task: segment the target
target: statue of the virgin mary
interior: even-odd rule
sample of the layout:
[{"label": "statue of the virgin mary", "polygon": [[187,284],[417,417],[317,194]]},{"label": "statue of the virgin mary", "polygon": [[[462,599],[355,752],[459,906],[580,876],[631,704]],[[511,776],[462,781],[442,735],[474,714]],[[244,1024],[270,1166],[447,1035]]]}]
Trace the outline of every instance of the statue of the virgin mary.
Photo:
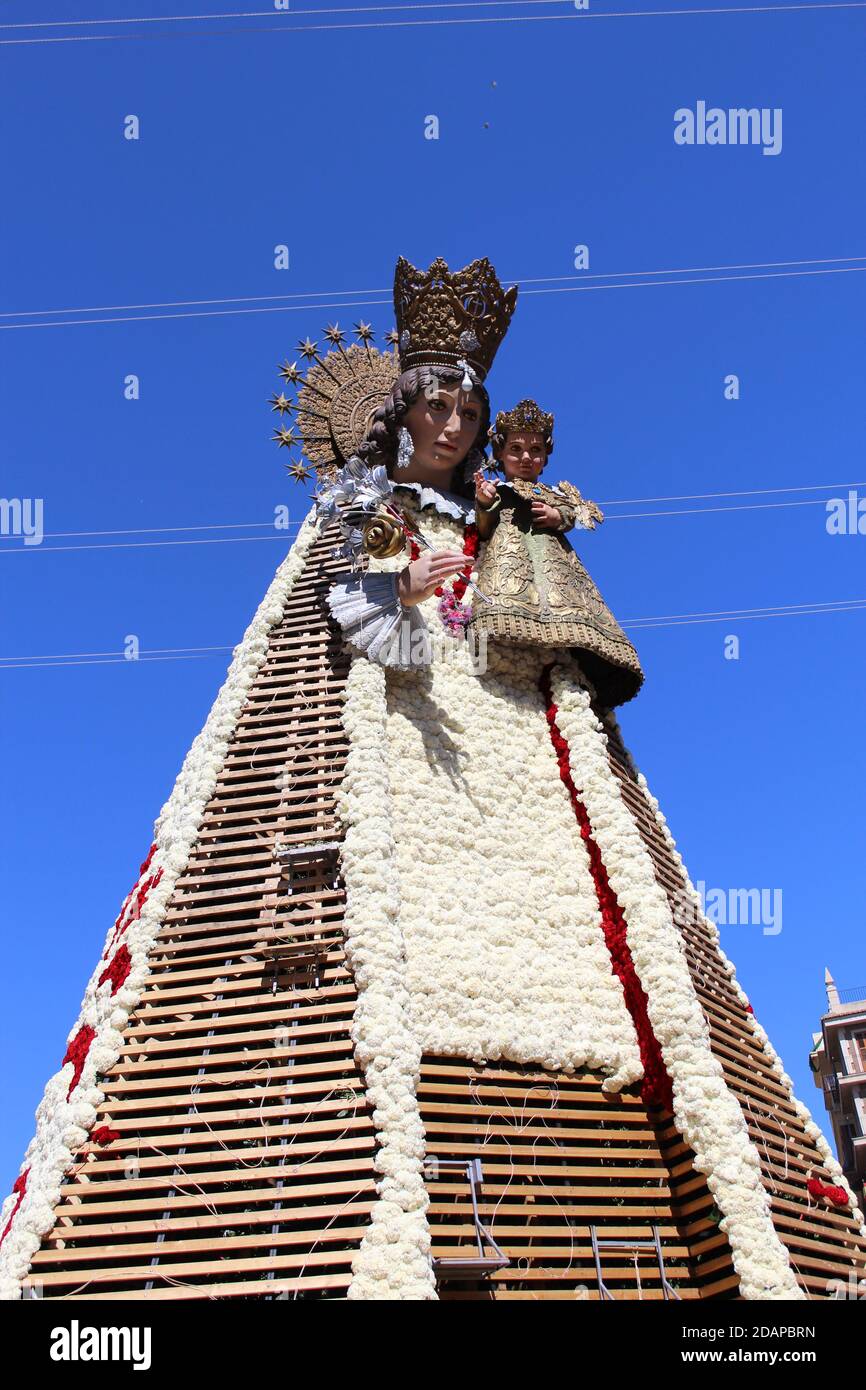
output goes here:
[{"label": "statue of the virgin mary", "polygon": [[[344,350],[340,329],[327,330],[334,346],[312,366],[298,397],[297,424],[320,478],[318,517],[335,524],[353,568],[335,579],[326,600],[352,656],[342,716],[350,749],[338,799],[345,832],[340,854],[346,893],[346,947],[359,995],[352,1032],[378,1134],[379,1198],[356,1261],[351,1297],[435,1297],[423,1170],[425,1144],[416,1091],[422,1054],[539,1065],[555,1073],[589,1069],[609,1093],[638,1084],[646,1101],[675,1109],[682,1134],[740,1174],[742,1112],[719,1078],[679,935],[635,823],[623,803],[607,756],[605,688],[624,689],[615,661],[624,660],[632,679],[640,668],[629,642],[592,648],[591,624],[579,623],[574,646],[512,641],[503,635],[468,641],[463,599],[472,584],[475,611],[488,599],[477,587],[479,556],[472,478],[483,462],[491,415],[485,379],[515,309],[516,289],[504,291],[487,259],[452,274],[441,259],[422,272],[401,258],[395,276],[396,352],[381,354],[371,347],[369,325],[358,325],[359,343]],[[713,1089],[721,1139],[692,1126],[688,1095],[706,1096]],[[765,1198],[751,1169],[736,1193],[749,1189],[766,1225]],[[593,586],[587,592],[597,618],[602,600]]]}]

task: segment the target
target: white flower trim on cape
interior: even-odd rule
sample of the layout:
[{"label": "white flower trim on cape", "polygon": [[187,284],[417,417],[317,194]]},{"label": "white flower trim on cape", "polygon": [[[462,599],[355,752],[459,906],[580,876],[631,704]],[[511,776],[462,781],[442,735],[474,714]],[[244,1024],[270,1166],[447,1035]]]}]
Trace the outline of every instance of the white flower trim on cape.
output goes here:
[{"label": "white flower trim on cape", "polygon": [[356,1060],[363,1070],[379,1144],[374,1166],[381,1175],[377,1188],[379,1197],[353,1263],[353,1279],[347,1297],[360,1300],[436,1299],[427,1214],[429,1202],[422,1174],[426,1140],[416,1097],[421,1051],[412,1029],[399,918],[400,901],[394,866],[394,847],[388,801],[389,787],[385,757],[386,673],[381,665],[358,657],[351,663],[342,718],[351,744],[337,801],[346,831],[341,855],[346,894],[346,952],[358,992],[352,1031]]},{"label": "white flower trim on cape", "polygon": [[804,1130],[814,1142],[835,1182],[848,1193],[851,1213],[854,1219],[860,1223],[859,1234],[866,1239],[866,1226],[862,1212],[842,1168],[807,1106],[794,1095],[792,1078],[785,1070],[781,1059],[773,1047],[768,1035],[751,1010],[749,999],[736,977],[735,966],[723,950],[718,925],[704,914],[701,902],[657,798],[652,794],[644,774],[638,771],[622,739],[618,724],[612,712],[606,712],[606,721],[618,737],[670,852],[681,871],[687,893],[694,911],[694,919],[703,925],[713,940],[720,960],[733,985],[736,995],[746,1010],[748,1023],[753,1035],[770,1062],[772,1070],[786,1091],[795,1110],[804,1123]]},{"label": "white flower trim on cape", "polygon": [[[74,1065],[68,1062],[48,1082],[36,1113],[36,1131],[28,1146],[20,1172],[30,1169],[25,1193],[0,1250],[0,1300],[20,1299],[20,1281],[26,1276],[43,1237],[54,1225],[54,1210],[62,1195],[61,1179],[72,1164],[74,1151],[86,1141],[105,1093],[96,1084],[96,1075],[104,1073],[119,1059],[124,1040],[122,1031],[139,1001],[149,973],[149,957],[176,882],[188,862],[207,803],[211,799],[233,733],[254,678],[266,656],[271,629],[281,621],[287,599],[304,568],[308,551],[316,538],[315,513],[311,510],[235,652],[229,670],[204,726],[192,744],[173,789],[156,822],[151,873],[162,869],[162,877],[146,898],[138,920],[131,922],[121,939],[130,952],[132,968],[123,986],[112,997],[111,982],[96,983],[107,962],[101,957],[85,991],[79,1017],[68,1036],[70,1042],[85,1024],[96,1031],[77,1086],[66,1100]],[[4,1201],[0,1215],[0,1232],[5,1228],[18,1197],[14,1193]],[[106,936],[106,950],[112,942],[114,927]]]},{"label": "white flower trim on cape", "polygon": [[609,761],[603,726],[591,708],[590,695],[573,680],[576,663],[569,659],[553,667],[552,688],[560,731],[568,743],[572,775],[584,803],[613,888],[624,911],[631,954],[648,1002],[648,1014],[672,1083],[675,1123],[695,1155],[694,1166],[707,1175],[707,1184],[723,1217],[719,1226],[727,1235],[743,1297],[752,1300],[802,1300],[806,1297],[791,1268],[789,1255],[773,1224],[770,1199],[762,1180],[759,1156],[750,1139],[740,1104],[726,1084],[721,1064],[712,1052],[708,1030],[666,894],[656,879],[651,859],[622,795]]}]

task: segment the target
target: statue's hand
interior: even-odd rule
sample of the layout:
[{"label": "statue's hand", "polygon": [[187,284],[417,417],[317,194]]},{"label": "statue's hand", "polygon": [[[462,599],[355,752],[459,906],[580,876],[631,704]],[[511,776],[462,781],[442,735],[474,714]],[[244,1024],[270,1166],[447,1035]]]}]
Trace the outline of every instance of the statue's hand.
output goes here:
[{"label": "statue's hand", "polygon": [[485,479],[480,469],[474,474],[475,488],[475,500],[486,508],[489,508],[491,504],[496,500],[497,493],[495,482]]},{"label": "statue's hand", "polygon": [[562,525],[563,518],[558,508],[542,502],[532,502],[532,511],[533,525],[540,528],[549,529],[559,529]]},{"label": "statue's hand", "polygon": [[436,589],[465,566],[467,558],[463,553],[453,550],[428,550],[404,568],[397,579],[397,590],[401,603],[407,607],[414,606],[432,595]]}]

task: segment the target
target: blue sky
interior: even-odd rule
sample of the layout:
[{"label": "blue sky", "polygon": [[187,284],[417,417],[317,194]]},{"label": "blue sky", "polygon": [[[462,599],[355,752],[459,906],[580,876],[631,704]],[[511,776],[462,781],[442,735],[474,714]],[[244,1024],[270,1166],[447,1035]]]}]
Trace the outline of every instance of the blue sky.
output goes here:
[{"label": "blue sky", "polygon": [[[865,483],[863,404],[865,277],[837,259],[864,257],[862,9],[603,18],[626,0],[592,1],[587,16],[562,3],[380,10],[368,15],[275,19],[0,31],[4,207],[1,248],[2,497],[43,498],[47,534],[222,527],[48,540],[38,547],[0,539],[1,658],[115,652],[134,633],[144,650],[223,648],[190,659],[0,668],[2,799],[0,898],[4,947],[0,991],[0,1190],[14,1181],[46,1079],[58,1067],[86,982],[151,838],[152,825],[286,543],[267,528],[278,504],[304,515],[304,491],[285,480],[267,403],[279,361],[335,318],[348,329],[362,315],[386,331],[394,260],[491,258],[504,281],[522,284],[514,322],[488,381],[496,408],[531,393],[556,414],[556,451],[549,470],[599,501],[817,487],[821,490],[692,502],[618,505],[578,549],[620,620],[863,598],[866,536],[827,536],[823,499],[840,483]],[[825,963],[843,987],[866,983],[862,938],[864,612],[856,611],[655,627],[632,633],[647,671],[646,687],[620,717],[626,740],[661,803],[694,879],[713,887],[781,889],[783,930],[768,935],[759,924],[722,927],[722,943],[802,1098],[824,1124],[806,1057],[824,1002]],[[783,109],[783,150],[675,145],[674,111],[698,103]],[[482,18],[486,22],[338,29],[418,18]],[[754,509],[653,518],[625,514],[737,505]],[[33,21],[31,6],[5,0],[0,25]],[[67,20],[83,10],[54,0],[38,20]],[[573,270],[574,245],[590,246],[589,279]],[[129,8],[93,2],[83,12],[95,20]],[[137,15],[172,15],[174,7],[138,0]],[[724,400],[724,376],[739,375],[740,400]],[[752,266],[717,284],[710,266]],[[724,660],[726,635],[740,636],[740,660]],[[290,269],[273,268],[276,244],[290,246]],[[139,376],[140,400],[124,400],[124,377]],[[140,117],[140,140],[122,138],[127,115]],[[439,116],[439,140],[423,138],[428,115]],[[301,310],[265,297],[308,295]],[[218,544],[117,545],[184,539]],[[6,43],[71,36],[75,43]]]}]

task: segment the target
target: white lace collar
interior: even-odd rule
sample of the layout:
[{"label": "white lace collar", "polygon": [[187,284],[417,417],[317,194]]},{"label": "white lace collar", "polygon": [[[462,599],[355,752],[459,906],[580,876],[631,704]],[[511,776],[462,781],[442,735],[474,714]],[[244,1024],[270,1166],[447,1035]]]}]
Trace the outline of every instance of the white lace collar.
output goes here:
[{"label": "white lace collar", "polygon": [[395,491],[401,489],[407,489],[416,493],[420,508],[433,507],[438,512],[470,524],[475,521],[474,500],[416,482],[402,482],[392,479]]}]

